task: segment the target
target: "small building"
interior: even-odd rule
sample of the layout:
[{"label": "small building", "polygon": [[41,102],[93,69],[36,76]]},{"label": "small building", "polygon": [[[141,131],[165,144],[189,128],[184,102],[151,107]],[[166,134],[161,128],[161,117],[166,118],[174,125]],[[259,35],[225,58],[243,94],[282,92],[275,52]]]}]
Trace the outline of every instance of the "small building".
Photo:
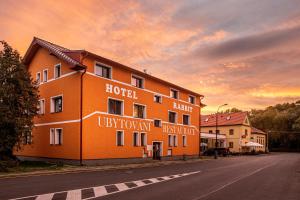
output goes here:
[{"label": "small building", "polygon": [[73,161],[92,162],[122,161],[128,159],[142,159],[147,158],[152,159],[172,157],[193,156],[199,156],[200,141],[199,130],[202,95],[151,75],[100,56],[85,50],[72,50],[35,37],[24,57],[24,62],[38,85],[40,98],[39,116],[34,119],[34,128],[32,132],[32,139],[26,140],[22,149],[15,154],[25,159],[31,158],[58,159]]},{"label": "small building", "polygon": [[256,151],[267,152],[267,133],[254,127],[251,127],[251,141],[259,144],[263,146],[260,146],[258,145],[254,147],[255,152]]},{"label": "small building", "polygon": [[[235,153],[246,152],[250,151],[250,147],[244,146],[251,141],[251,128],[247,112],[238,112],[234,113],[220,113],[216,115],[215,114],[207,115],[201,115],[201,133],[205,133],[213,135],[213,134],[224,135],[226,139],[218,141],[218,147],[228,147],[231,152]],[[213,137],[211,143],[214,148],[215,140]],[[218,119],[218,127],[216,131],[216,116]]]}]

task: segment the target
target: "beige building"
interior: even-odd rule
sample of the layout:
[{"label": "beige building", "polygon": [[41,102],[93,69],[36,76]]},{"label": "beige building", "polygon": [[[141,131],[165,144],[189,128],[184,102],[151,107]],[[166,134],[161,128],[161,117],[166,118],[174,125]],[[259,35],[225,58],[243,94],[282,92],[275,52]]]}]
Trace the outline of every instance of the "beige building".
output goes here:
[{"label": "beige building", "polygon": [[266,152],[267,150],[267,133],[263,132],[263,131],[258,129],[254,127],[251,127],[251,141],[262,145],[264,146],[258,146],[254,147],[254,150],[257,151],[261,151]]},{"label": "beige building", "polygon": [[[239,112],[235,113],[221,113],[217,114],[218,120],[217,136],[225,136],[225,139],[218,138],[218,147],[229,147],[230,152],[237,153],[244,152],[248,152],[254,149],[258,151],[264,149],[265,149],[265,136],[262,140],[263,135],[260,133],[254,133],[254,136],[251,135],[251,126],[249,121],[247,112]],[[216,134],[216,115],[214,114],[212,115],[205,115],[201,116],[201,133],[204,135],[211,134],[212,136]],[[214,148],[215,144],[215,140],[213,136],[211,139],[206,139],[202,136],[202,141],[207,141],[207,148]],[[258,147],[260,143],[263,147]],[[261,143],[256,141],[257,138]]]}]

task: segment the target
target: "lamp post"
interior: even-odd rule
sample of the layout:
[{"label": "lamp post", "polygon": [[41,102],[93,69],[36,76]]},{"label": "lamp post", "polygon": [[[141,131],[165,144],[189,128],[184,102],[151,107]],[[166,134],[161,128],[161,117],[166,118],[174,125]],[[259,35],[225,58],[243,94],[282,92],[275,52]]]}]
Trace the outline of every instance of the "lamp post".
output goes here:
[{"label": "lamp post", "polygon": [[218,155],[217,154],[218,141],[217,143],[217,137],[218,123],[218,113],[220,108],[224,106],[227,106],[229,104],[222,104],[224,105],[220,105],[217,110],[216,115],[216,133],[214,134],[216,134],[215,149],[215,153],[214,157],[216,160]]}]

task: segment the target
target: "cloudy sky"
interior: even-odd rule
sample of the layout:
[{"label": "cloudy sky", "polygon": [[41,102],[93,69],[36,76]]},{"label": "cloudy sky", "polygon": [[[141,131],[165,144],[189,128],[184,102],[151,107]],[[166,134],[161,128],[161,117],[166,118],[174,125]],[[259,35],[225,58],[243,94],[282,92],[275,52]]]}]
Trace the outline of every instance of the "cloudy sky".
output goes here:
[{"label": "cloudy sky", "polygon": [[56,43],[71,49],[85,49],[135,68],[142,70],[146,69],[153,75],[190,89],[205,95],[204,103],[208,105],[202,112],[207,113],[214,113],[219,104],[228,103],[228,108],[235,107],[245,110],[253,108],[261,108],[278,103],[294,101],[300,99],[300,0],[230,0],[216,1],[208,0],[186,1],[162,1],[158,0],[140,1],[84,1],[26,0],[20,1],[0,0],[0,40],[6,40],[23,55],[34,36]]}]

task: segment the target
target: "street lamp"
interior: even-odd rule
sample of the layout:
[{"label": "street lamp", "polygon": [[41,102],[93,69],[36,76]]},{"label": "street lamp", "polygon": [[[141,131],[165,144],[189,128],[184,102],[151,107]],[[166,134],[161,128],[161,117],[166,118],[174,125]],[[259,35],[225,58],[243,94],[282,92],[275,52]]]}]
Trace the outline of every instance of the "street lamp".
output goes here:
[{"label": "street lamp", "polygon": [[217,110],[216,115],[216,133],[214,134],[216,134],[215,149],[215,153],[214,158],[217,159],[217,149],[218,145],[217,138],[218,122],[218,113],[220,108],[224,106],[227,106],[229,104],[225,103],[227,104],[220,105]]}]

